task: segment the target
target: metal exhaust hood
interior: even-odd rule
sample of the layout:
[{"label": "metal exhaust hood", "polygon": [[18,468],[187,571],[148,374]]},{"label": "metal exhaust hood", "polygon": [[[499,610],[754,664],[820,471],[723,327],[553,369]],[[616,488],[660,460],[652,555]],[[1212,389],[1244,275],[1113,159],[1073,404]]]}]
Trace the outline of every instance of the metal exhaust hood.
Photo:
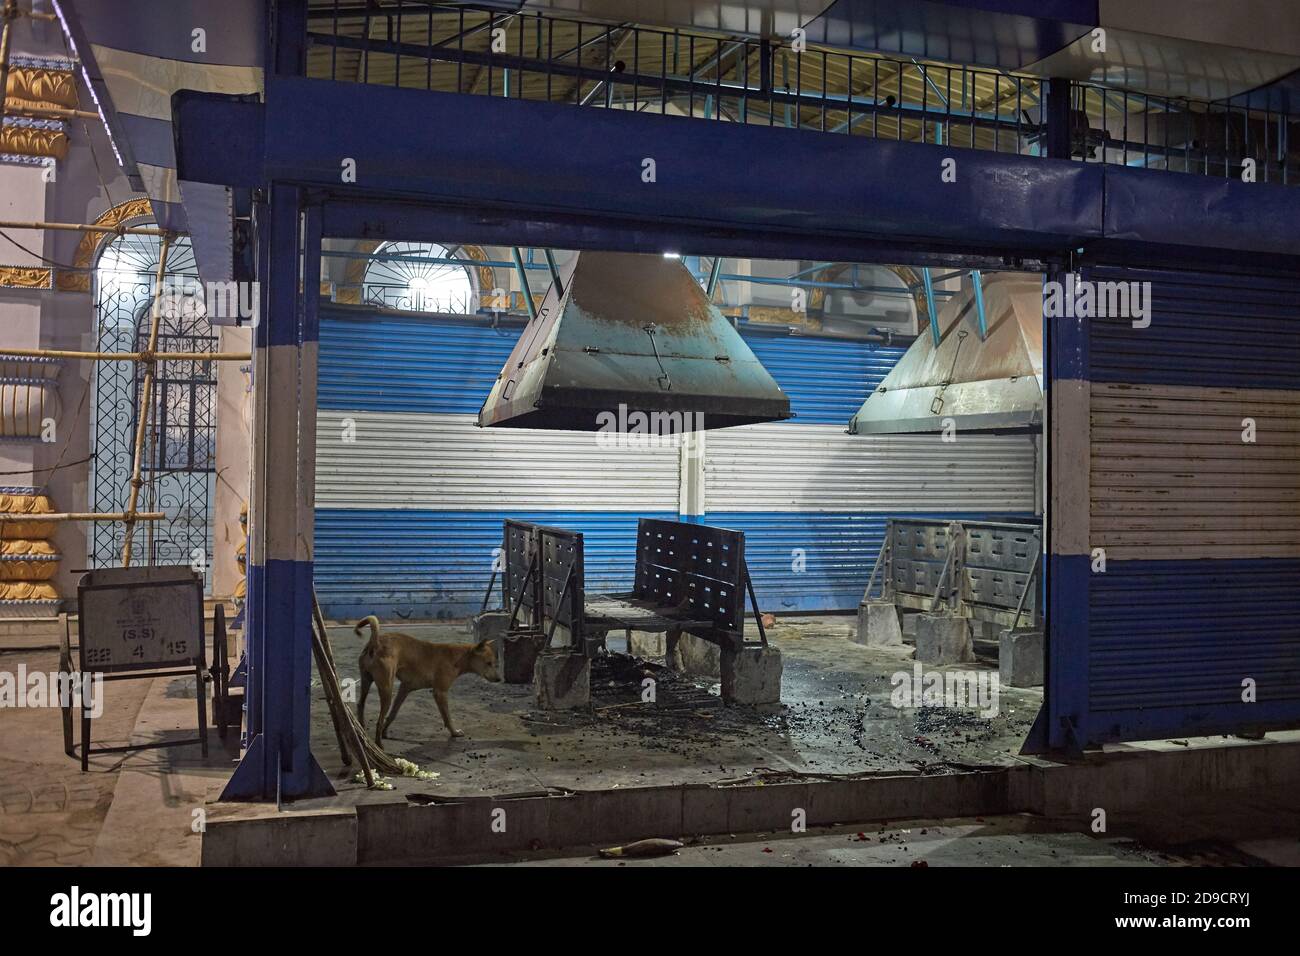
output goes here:
[{"label": "metal exhaust hood", "polygon": [[592,431],[607,430],[693,431],[792,418],[789,400],[727,319],[711,303],[695,278],[679,260],[657,255],[581,251],[559,271],[559,281],[548,290],[536,317],[527,324],[478,415],[480,426]]},{"label": "metal exhaust hood", "polygon": [[981,342],[975,289],[969,281],[943,307],[937,317],[941,335],[937,348],[928,328],[912,345],[850,421],[849,433],[858,434],[940,432],[950,418],[959,431],[1031,430],[1040,428],[1043,418],[1042,275],[1022,273],[997,273],[984,276],[983,287],[987,334]]}]

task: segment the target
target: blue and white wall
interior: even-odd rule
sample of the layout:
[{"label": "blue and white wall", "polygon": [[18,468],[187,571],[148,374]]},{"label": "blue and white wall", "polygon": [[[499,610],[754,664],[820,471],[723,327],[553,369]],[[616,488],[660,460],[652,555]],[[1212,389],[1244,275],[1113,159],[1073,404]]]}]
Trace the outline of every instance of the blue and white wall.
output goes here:
[{"label": "blue and white wall", "polygon": [[1130,269],[1095,269],[1083,276],[1099,281],[1150,282],[1152,304],[1149,326],[1135,328],[1129,318],[1053,319],[1051,628],[1049,743],[1060,746],[1278,726],[1300,718],[1300,280]]},{"label": "blue and white wall", "polygon": [[638,517],[696,520],[746,531],[748,564],[765,611],[855,608],[883,538],[884,520],[891,514],[1033,514],[1034,446],[1030,436],[963,436],[947,444],[935,436],[848,436],[844,425],[905,350],[862,342],[796,336],[762,330],[745,331],[746,340],[792,399],[793,422],[704,432],[701,449],[603,447],[592,433],[477,428],[474,417],[520,331],[517,324],[494,330],[483,321],[387,315],[327,306],[322,311],[316,490],[316,586],[327,614],[336,617],[430,618],[464,616],[480,607],[505,516],[575,528],[586,535],[586,583],[588,590],[627,590],[631,584]]}]

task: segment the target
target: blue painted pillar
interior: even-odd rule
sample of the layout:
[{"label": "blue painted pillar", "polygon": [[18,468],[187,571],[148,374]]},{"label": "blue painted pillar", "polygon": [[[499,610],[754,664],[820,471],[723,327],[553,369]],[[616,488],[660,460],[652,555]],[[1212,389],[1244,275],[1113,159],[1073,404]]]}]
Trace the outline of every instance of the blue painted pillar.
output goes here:
[{"label": "blue painted pillar", "polygon": [[261,312],[255,333],[253,452],[252,456],[247,610],[248,718],[245,753],[221,800],[274,800],[334,793],[310,750],[310,698],[312,655],[312,569],[315,451],[316,376],[319,332],[320,209],[301,210],[301,190],[276,184],[260,210],[265,215],[257,230]]},{"label": "blue painted pillar", "polygon": [[[1089,680],[1089,596],[1091,575],[1090,518],[1090,375],[1088,319],[1075,317],[1071,308],[1068,316],[1045,316],[1047,482],[1046,539],[1048,544],[1046,586],[1047,667],[1044,708],[1025,748],[1029,752],[1078,748],[1086,738]],[[1074,275],[1054,269],[1044,281],[1060,283],[1064,296],[1074,296]]]}]

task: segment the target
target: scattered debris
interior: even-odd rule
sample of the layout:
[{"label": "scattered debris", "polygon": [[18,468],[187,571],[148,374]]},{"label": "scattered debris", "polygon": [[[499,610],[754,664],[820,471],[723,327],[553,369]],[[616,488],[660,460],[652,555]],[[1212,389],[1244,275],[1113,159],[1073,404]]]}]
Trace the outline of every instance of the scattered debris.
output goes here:
[{"label": "scattered debris", "polygon": [[400,757],[396,757],[395,761],[401,771],[403,776],[423,780],[432,780],[441,776],[438,772],[422,770],[417,764]]},{"label": "scattered debris", "polygon": [[622,857],[631,858],[654,857],[674,854],[685,845],[677,840],[658,838],[638,840],[630,844],[598,850],[600,858],[618,858]]},{"label": "scattered debris", "polygon": [[[373,785],[372,789],[381,790],[394,790],[394,785],[386,780],[380,773],[374,771],[373,776]],[[356,783],[366,784],[365,773],[359,771],[353,775],[352,780]]]}]

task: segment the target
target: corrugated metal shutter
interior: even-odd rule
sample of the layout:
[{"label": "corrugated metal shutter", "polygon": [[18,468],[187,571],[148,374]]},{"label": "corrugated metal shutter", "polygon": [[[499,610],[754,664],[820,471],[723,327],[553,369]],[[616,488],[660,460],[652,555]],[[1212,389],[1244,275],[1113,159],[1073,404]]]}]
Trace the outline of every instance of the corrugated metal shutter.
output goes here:
[{"label": "corrugated metal shutter", "polygon": [[[405,509],[426,508],[434,501],[441,509],[502,511],[514,507],[531,510],[676,512],[679,490],[679,454],[676,448],[601,447],[596,433],[479,428],[470,415],[330,410],[318,414],[317,467],[317,506],[325,508]],[[344,441],[346,418],[351,424],[352,442]]]},{"label": "corrugated metal shutter", "polygon": [[876,388],[906,350],[902,347],[848,340],[791,335],[787,333],[746,327],[742,329],[743,338],[790,398],[795,422],[803,424],[831,423],[843,426],[861,405],[867,395]]},{"label": "corrugated metal shutter", "polygon": [[[1083,277],[1100,282],[1151,282],[1150,327],[1134,328],[1130,319],[1098,318],[1089,322],[1091,429],[1089,544],[1105,552],[1105,572],[1089,575],[1085,649],[1053,646],[1052,668],[1087,685],[1067,692],[1087,706],[1067,715],[1083,742],[1142,739],[1175,734],[1215,733],[1300,723],[1300,280],[1098,267]],[[1254,682],[1256,702],[1243,701],[1243,682]],[[1249,420],[1253,421],[1254,440],[1244,440]]]},{"label": "corrugated metal shutter", "polygon": [[[857,606],[882,541],[888,516],[905,514],[931,517],[1032,516],[1034,512],[1035,445],[1032,435],[958,435],[955,442],[944,442],[939,435],[850,436],[844,425],[878,383],[904,349],[887,350],[838,340],[768,337],[762,359],[779,383],[811,417],[835,415],[836,424],[807,424],[802,416],[791,423],[754,425],[708,433],[705,446],[705,502],[707,523],[745,531],[747,563],[764,610],[847,610]],[[816,348],[824,343],[835,359],[819,363]],[[827,370],[856,369],[857,378],[837,378]],[[794,354],[784,358],[780,346],[788,346]]]},{"label": "corrugated metal shutter", "polygon": [[1031,435],[965,435],[947,443],[938,435],[847,435],[843,426],[763,424],[709,432],[706,442],[706,502],[711,512],[715,501],[732,510],[761,511],[914,513],[919,512],[1003,512],[1034,513],[1034,443]]},{"label": "corrugated metal shutter", "polygon": [[607,446],[596,433],[477,428],[475,414],[512,347],[519,328],[500,330],[472,321],[436,320],[331,309],[322,320],[317,448],[316,582],[326,612],[337,617],[460,617],[479,609],[506,516],[584,531],[587,588],[620,591],[631,587],[637,517],[677,518],[680,455],[675,447]]},{"label": "corrugated metal shutter", "polygon": [[482,320],[431,319],[380,314],[328,306],[322,307],[318,383],[318,407],[333,409],[477,414],[522,329],[517,324],[493,328]]}]

